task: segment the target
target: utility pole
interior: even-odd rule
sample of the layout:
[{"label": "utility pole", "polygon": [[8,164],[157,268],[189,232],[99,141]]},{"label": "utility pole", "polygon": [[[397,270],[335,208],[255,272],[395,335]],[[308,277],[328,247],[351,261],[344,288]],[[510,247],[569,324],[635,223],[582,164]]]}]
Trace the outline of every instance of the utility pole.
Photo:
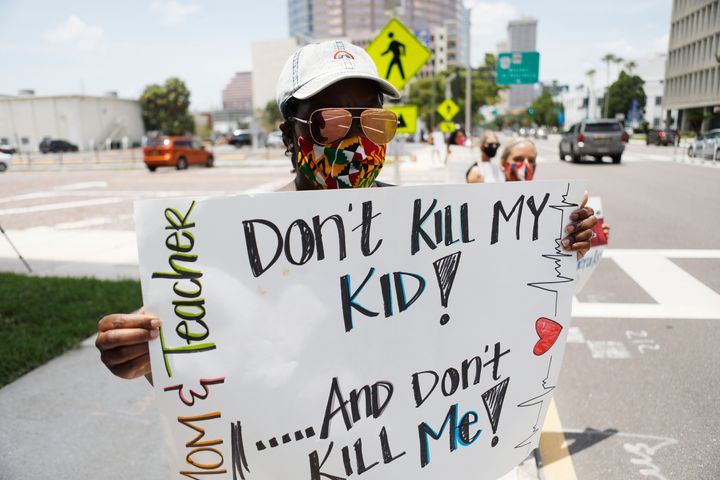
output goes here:
[{"label": "utility pole", "polygon": [[466,37],[467,44],[466,49],[466,71],[465,100],[465,123],[466,135],[468,139],[472,140],[472,102],[471,98],[472,80],[472,70],[470,62],[471,60],[471,45],[470,24],[472,7],[466,9],[467,18],[466,23],[467,34]]}]

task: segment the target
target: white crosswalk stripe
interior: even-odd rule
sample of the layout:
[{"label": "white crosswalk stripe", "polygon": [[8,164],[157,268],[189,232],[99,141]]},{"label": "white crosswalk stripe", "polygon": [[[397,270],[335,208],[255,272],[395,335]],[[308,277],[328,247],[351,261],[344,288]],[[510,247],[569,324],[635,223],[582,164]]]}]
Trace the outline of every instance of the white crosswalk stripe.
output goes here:
[{"label": "white crosswalk stripe", "polygon": [[660,250],[642,249],[638,250],[606,249],[603,259],[611,259],[650,296],[657,302],[653,304],[582,302],[575,298],[573,304],[573,316],[591,318],[698,319],[720,320],[720,295],[671,261],[670,259],[720,259],[720,250]]}]

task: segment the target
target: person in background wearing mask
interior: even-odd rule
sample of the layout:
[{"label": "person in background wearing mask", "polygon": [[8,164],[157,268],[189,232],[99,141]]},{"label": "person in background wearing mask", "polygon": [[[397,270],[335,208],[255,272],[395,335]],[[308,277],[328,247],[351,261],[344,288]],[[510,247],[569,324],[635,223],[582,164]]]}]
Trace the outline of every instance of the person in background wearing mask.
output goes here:
[{"label": "person in background wearing mask", "polygon": [[532,180],[537,169],[536,163],[537,155],[537,150],[534,143],[530,140],[525,138],[521,138],[510,142],[504,148],[500,160],[500,166],[504,174],[506,181],[527,181]]},{"label": "person in background wearing mask", "polygon": [[[304,46],[288,59],[279,77],[276,98],[284,122],[280,125],[287,151],[290,155],[295,177],[279,191],[319,190],[345,188],[370,188],[387,186],[375,180],[385,162],[386,144],[394,137],[397,127],[397,115],[382,108],[383,95],[399,99],[399,92],[389,83],[380,77],[373,61],[363,48],[340,40],[333,40]],[[128,379],[144,376],[152,383],[149,355],[148,341],[157,337],[161,319],[143,313],[142,308],[139,314],[110,314],[99,321],[96,347],[101,351],[101,360],[113,374]],[[564,249],[583,255],[590,247],[591,230],[596,222],[594,211],[583,204],[574,213],[573,233],[563,240]]]},{"label": "person in background wearing mask", "polygon": [[[504,173],[506,181],[528,181],[533,180],[537,170],[537,150],[533,141],[526,138],[522,138],[511,142],[505,146],[501,156],[501,167]],[[609,240],[609,233],[611,229],[610,224],[602,223],[602,225],[597,225],[597,232],[593,232],[591,238],[591,243],[593,243],[597,235],[605,235],[605,241]],[[585,197],[587,200],[587,192]]]},{"label": "person in background wearing mask", "polygon": [[480,146],[481,152],[481,163],[475,162],[466,172],[466,183],[488,183],[501,182],[505,180],[504,174],[496,163],[492,162],[499,148],[500,144],[496,135],[491,132],[486,132],[482,134]]}]

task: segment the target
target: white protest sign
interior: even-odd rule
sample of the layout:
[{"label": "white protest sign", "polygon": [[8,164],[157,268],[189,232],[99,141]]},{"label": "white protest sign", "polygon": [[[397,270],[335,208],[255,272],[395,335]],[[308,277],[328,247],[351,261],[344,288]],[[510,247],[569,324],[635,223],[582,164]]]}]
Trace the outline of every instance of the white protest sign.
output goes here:
[{"label": "white protest sign", "polygon": [[583,257],[577,261],[576,286],[576,292],[579,292],[585,285],[587,281],[594,271],[600,261],[607,244],[607,238],[603,230],[604,215],[600,197],[589,197],[587,206],[592,207],[598,221],[593,229],[596,236],[591,242],[591,248]]},{"label": "white protest sign", "polygon": [[313,192],[274,193],[207,199],[162,199],[137,202],[136,211],[141,278],[146,311],[163,319],[160,339],[150,342],[154,385],[173,451],[170,461],[176,478],[302,479],[397,478],[496,479],[522,461],[537,444],[563,356],[574,285],[575,255],[559,248],[564,229],[585,188],[581,182],[532,182],[484,185],[442,185]]}]

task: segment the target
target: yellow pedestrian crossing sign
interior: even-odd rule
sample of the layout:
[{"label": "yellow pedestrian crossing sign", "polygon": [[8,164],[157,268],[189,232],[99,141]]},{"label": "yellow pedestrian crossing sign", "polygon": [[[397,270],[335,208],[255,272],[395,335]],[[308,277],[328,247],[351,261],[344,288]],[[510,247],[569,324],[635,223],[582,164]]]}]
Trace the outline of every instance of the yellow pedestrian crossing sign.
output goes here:
[{"label": "yellow pedestrian crossing sign", "polygon": [[453,119],[457,114],[460,110],[459,106],[451,99],[447,98],[438,106],[437,111],[442,117],[449,121]]},{"label": "yellow pedestrian crossing sign", "polygon": [[451,121],[447,121],[445,122],[441,122],[440,125],[440,130],[445,133],[451,133],[455,131],[455,123]]},{"label": "yellow pedestrian crossing sign", "polygon": [[398,117],[398,124],[397,133],[414,134],[416,131],[416,127],[418,115],[418,105],[392,105],[384,107],[387,109],[395,112]]},{"label": "yellow pedestrian crossing sign", "polygon": [[378,35],[369,45],[366,50],[375,63],[381,76],[400,90],[408,83],[431,57],[433,53],[422,43],[398,20],[393,18],[385,26]]}]

